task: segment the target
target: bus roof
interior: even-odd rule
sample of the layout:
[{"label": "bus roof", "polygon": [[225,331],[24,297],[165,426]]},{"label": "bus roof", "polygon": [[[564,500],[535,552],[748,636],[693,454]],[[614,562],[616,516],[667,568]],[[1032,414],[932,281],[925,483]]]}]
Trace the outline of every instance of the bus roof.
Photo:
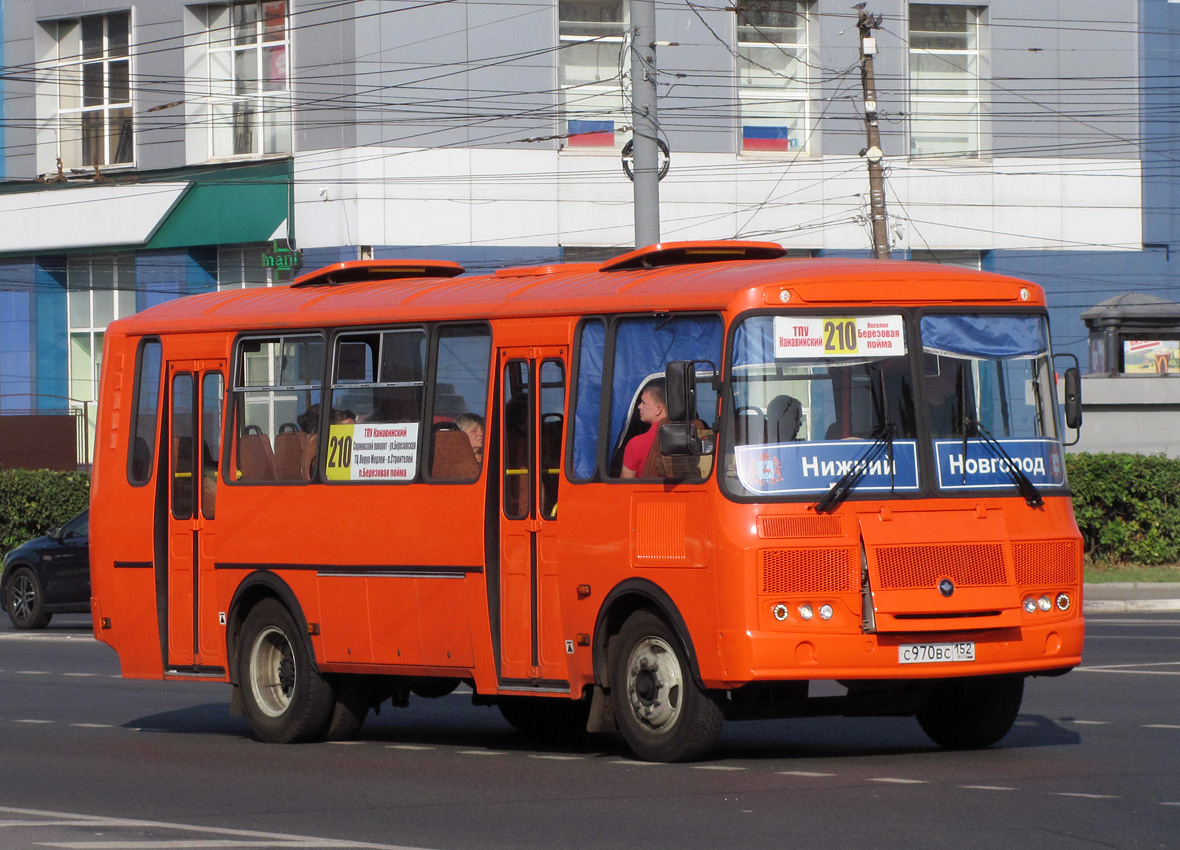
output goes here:
[{"label": "bus roof", "polygon": [[[115,322],[117,329],[129,334],[196,331],[310,327],[412,321],[528,317],[685,310],[739,310],[773,306],[829,306],[852,309],[857,305],[950,304],[1044,304],[1042,288],[1026,281],[958,267],[911,262],[844,259],[787,259],[777,244],[738,242],[669,242],[625,254],[605,264],[581,263],[498,270],[494,275],[458,276],[461,267],[436,261],[390,260],[341,263],[301,277],[291,286],[222,291],[179,298]],[[350,270],[344,275],[329,273],[342,268]]]}]

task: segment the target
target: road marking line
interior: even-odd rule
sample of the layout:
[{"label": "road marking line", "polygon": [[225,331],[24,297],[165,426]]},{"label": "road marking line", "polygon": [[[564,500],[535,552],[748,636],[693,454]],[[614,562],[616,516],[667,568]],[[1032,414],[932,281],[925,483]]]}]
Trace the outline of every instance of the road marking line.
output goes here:
[{"label": "road marking line", "polygon": [[541,760],[554,760],[561,761],[584,760],[587,756],[567,755],[553,755],[555,754],[541,755],[534,754],[529,756],[531,758]]},{"label": "road marking line", "polygon": [[465,750],[461,751],[457,751],[457,754],[468,755],[491,756],[496,756],[507,755],[508,753],[504,751],[472,750]]},{"label": "road marking line", "polygon": [[928,784],[927,780],[921,780],[905,778],[887,777],[882,777],[880,778],[871,778],[867,781],[896,784]]},{"label": "road marking line", "polygon": [[398,744],[396,745],[387,745],[387,748],[404,750],[417,751],[433,750],[437,747],[431,746],[404,744]]},{"label": "road marking line", "polygon": [[1076,719],[1071,720],[1067,720],[1064,722],[1070,722],[1079,725],[1108,725],[1112,722],[1108,721],[1084,720]]},{"label": "road marking line", "polygon": [[12,722],[18,723],[31,724],[51,724],[55,721],[46,719],[16,719]]},{"label": "road marking line", "polygon": [[630,766],[638,766],[643,767],[654,766],[658,766],[663,763],[634,760],[622,760],[616,760],[609,762],[610,764]]},{"label": "road marking line", "polygon": [[1180,806],[1180,802],[1161,802],[1160,805],[1169,806]]},{"label": "road marking line", "polygon": [[84,723],[71,723],[70,726],[80,728],[92,728],[96,729],[103,728],[114,728],[113,724]]},{"label": "road marking line", "polygon": [[777,775],[786,775],[812,778],[825,777],[832,777],[838,775],[834,773],[830,773],[806,771],[778,771]]},{"label": "road marking line", "polygon": [[1115,795],[1094,794],[1075,792],[1054,792],[1055,797],[1056,796],[1070,797],[1088,799],[1119,799],[1119,797]]},{"label": "road marking line", "polygon": [[1180,729],[1180,725],[1170,724],[1143,724],[1141,728],[1158,729],[1169,729],[1173,730]]},{"label": "road marking line", "polygon": [[83,672],[71,673],[68,672],[61,675],[68,677],[96,677],[100,674],[94,673]]},{"label": "road marking line", "polygon": [[1089,666],[1083,666],[1075,669],[1084,670],[1099,671],[1113,669],[1140,668],[1149,667],[1180,666],[1180,662],[1147,662],[1143,663],[1133,663]]},{"label": "road marking line", "polygon": [[720,765],[694,765],[693,769],[703,770],[726,771],[743,771],[749,769],[745,767]]},{"label": "road marking line", "polygon": [[367,741],[347,740],[349,741],[341,740],[339,741],[330,741],[324,742],[332,745],[345,746],[353,746],[364,745],[368,743]]},{"label": "road marking line", "polygon": [[1018,790],[1014,787],[1004,786],[976,785],[961,785],[960,788],[970,790],[995,791],[1013,791]]},{"label": "road marking line", "polygon": [[49,675],[49,671],[29,670],[21,670],[16,672],[19,675]]},{"label": "road marking line", "polygon": [[[340,839],[317,838],[299,835],[193,825],[178,823],[81,815],[68,813],[8,807],[0,807],[0,813],[23,815],[34,818],[71,819],[73,824],[91,828],[95,827],[173,830],[200,834],[260,840],[243,846],[274,846],[277,841],[281,847],[364,848],[368,850],[423,850],[402,845],[390,845]],[[231,847],[236,845],[225,841],[207,841],[196,844],[190,841],[174,843],[170,842],[135,841],[131,842],[84,842],[40,845],[79,849],[94,848],[98,850],[114,850],[118,848],[133,848],[140,850],[169,846]],[[27,826],[38,826],[45,821],[30,820],[23,822]]]}]

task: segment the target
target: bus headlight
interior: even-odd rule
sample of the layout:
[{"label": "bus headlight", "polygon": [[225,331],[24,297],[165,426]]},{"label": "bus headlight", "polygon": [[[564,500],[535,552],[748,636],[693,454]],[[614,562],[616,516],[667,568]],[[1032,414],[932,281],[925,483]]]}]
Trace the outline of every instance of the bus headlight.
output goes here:
[{"label": "bus headlight", "polygon": [[1022,605],[1026,613],[1033,614],[1037,611],[1037,600],[1031,596],[1024,599]]},{"label": "bus headlight", "polygon": [[819,615],[822,620],[830,620],[834,613],[832,606],[829,604],[824,604],[819,609]]},{"label": "bus headlight", "polygon": [[812,619],[814,615],[814,612],[810,604],[804,604],[799,607],[799,615],[804,621]]},{"label": "bus headlight", "polygon": [[781,622],[787,620],[789,614],[789,610],[787,605],[779,603],[772,607],[772,613],[775,619]]},{"label": "bus headlight", "polygon": [[1047,595],[1042,595],[1037,601],[1038,608],[1043,612],[1047,612],[1051,610],[1053,604],[1051,598]]},{"label": "bus headlight", "polygon": [[1058,609],[1062,611],[1068,611],[1072,605],[1070,596],[1066,593],[1059,593],[1056,598],[1056,604]]}]

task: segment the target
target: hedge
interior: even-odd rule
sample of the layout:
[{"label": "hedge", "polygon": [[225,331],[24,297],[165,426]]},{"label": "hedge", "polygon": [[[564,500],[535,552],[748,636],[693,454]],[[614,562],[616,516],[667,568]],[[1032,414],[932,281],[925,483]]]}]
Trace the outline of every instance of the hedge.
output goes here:
[{"label": "hedge", "polygon": [[1149,456],[1117,453],[1099,454],[1066,454],[1066,466],[1073,495],[1074,513],[1085,542],[1087,555],[1097,562],[1127,562],[1148,565],[1180,563],[1180,461],[1160,455]]},{"label": "hedge", "polygon": [[0,470],[0,556],[30,539],[46,534],[49,528],[63,524],[88,506],[90,475],[83,472],[59,472],[44,470]]}]

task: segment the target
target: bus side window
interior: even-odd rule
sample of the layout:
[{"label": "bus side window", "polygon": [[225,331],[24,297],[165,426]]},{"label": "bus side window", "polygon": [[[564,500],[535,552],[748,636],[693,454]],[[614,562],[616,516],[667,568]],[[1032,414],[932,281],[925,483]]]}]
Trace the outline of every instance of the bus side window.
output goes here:
[{"label": "bus side window", "polygon": [[237,467],[227,473],[227,480],[246,482],[304,483],[309,477],[307,466],[301,462],[292,463],[284,449],[283,464],[279,465],[276,453],[284,448],[282,436],[300,429],[299,420],[307,421],[307,412],[320,405],[325,346],[321,335],[301,335],[248,339],[240,343],[233,390],[233,442],[231,455]]},{"label": "bus side window", "polygon": [[140,345],[132,413],[127,476],[131,485],[143,485],[152,478],[159,406],[160,383],[162,366],[161,343],[157,340],[146,340]]},{"label": "bus side window", "polygon": [[484,455],[485,422],[491,346],[488,328],[482,325],[446,326],[439,328],[433,388],[433,405],[431,413],[430,480],[444,482],[473,481],[479,477]]}]

